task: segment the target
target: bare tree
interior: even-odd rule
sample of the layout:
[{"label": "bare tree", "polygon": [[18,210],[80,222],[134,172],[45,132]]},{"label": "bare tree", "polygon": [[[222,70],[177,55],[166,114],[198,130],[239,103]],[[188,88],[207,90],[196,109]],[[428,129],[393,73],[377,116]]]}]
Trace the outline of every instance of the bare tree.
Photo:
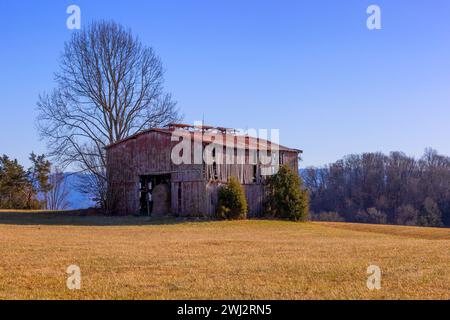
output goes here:
[{"label": "bare tree", "polygon": [[46,201],[48,210],[65,210],[69,208],[70,204],[68,200],[69,190],[66,178],[63,172],[59,168],[55,168],[49,177],[49,183],[51,187],[49,191],[46,194]]},{"label": "bare tree", "polygon": [[38,106],[39,111],[38,126],[42,138],[47,141],[50,154],[62,167],[78,166],[79,170],[94,176],[84,185],[83,190],[92,193],[103,207],[107,207],[107,187],[105,146],[109,145],[150,127],[162,126],[180,119],[176,105],[169,94],[164,93],[163,84],[163,68],[160,60],[155,54],[152,48],[144,46],[130,31],[113,22],[101,22],[92,24],[85,29],[73,35],[71,40],[66,43],[61,62],[60,69],[55,75],[57,87],[51,94],[44,94],[39,97]]}]

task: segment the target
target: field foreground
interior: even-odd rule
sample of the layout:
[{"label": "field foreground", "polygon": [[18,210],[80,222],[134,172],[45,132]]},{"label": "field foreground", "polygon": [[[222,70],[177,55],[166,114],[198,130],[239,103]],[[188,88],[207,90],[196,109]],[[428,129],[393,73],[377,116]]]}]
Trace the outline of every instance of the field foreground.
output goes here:
[{"label": "field foreground", "polygon": [[[206,222],[189,222],[181,220],[152,220],[134,217],[118,218],[62,216],[22,213],[0,213],[0,299],[434,299],[450,299],[450,229],[358,225],[341,223],[297,223],[274,221]],[[81,290],[69,291],[66,285],[68,265],[77,265],[81,268],[82,280]],[[367,267],[375,264],[382,269],[382,289],[372,291],[367,288]]]}]

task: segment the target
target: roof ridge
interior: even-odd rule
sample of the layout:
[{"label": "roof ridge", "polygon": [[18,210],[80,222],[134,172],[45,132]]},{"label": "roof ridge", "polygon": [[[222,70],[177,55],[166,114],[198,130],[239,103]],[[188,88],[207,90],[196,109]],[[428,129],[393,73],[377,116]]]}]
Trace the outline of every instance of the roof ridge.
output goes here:
[{"label": "roof ridge", "polygon": [[[215,135],[232,136],[237,138],[241,137],[245,138],[245,144],[244,148],[248,146],[247,144],[250,139],[256,139],[257,144],[256,148],[258,149],[261,142],[263,143],[266,142],[268,146],[279,146],[279,149],[285,149],[282,151],[288,151],[302,153],[302,150],[289,148],[278,143],[273,142],[269,140],[258,137],[253,137],[247,134],[247,135],[230,134],[222,132],[220,133],[215,133],[211,132],[211,135]],[[171,134],[176,131],[176,129],[162,128],[150,128],[145,130],[138,132],[130,136],[113,143],[106,146],[105,149],[109,149],[125,142],[131,140],[135,139],[142,135],[152,132],[157,132],[165,134]],[[211,141],[204,141],[203,138],[206,132],[200,132],[181,130],[177,130],[179,131],[183,131],[190,134],[198,133],[202,133],[202,142],[213,142]]]}]

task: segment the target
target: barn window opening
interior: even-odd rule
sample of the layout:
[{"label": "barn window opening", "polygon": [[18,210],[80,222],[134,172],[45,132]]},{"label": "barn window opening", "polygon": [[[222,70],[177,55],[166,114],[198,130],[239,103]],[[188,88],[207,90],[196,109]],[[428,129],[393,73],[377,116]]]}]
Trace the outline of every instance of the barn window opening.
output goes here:
[{"label": "barn window opening", "polygon": [[212,151],[213,162],[212,164],[213,174],[213,178],[214,180],[218,180],[219,178],[217,165],[216,158],[216,151],[215,147]]},{"label": "barn window opening", "polygon": [[[157,202],[157,204],[161,204],[161,192],[157,192],[161,190],[161,185],[170,186],[170,175],[166,174],[161,175],[146,175],[140,176],[140,214],[150,216],[154,212],[155,199]],[[162,205],[158,206],[159,211],[169,211]],[[166,191],[163,195],[167,193]]]},{"label": "barn window opening", "polygon": [[217,164],[214,160],[213,165],[213,174],[214,180],[218,180],[219,176],[218,175]]},{"label": "barn window opening", "polygon": [[252,168],[253,172],[252,170],[252,182],[255,183],[257,182],[257,165],[253,165]]}]

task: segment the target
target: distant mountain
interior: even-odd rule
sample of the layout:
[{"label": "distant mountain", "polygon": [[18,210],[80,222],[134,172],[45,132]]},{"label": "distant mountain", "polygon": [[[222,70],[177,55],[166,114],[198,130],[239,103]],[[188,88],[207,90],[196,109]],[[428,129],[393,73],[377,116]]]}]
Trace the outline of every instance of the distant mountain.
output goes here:
[{"label": "distant mountain", "polygon": [[65,173],[65,177],[67,185],[68,191],[69,191],[68,200],[70,204],[69,209],[72,210],[85,209],[93,206],[96,204],[90,199],[93,197],[78,191],[78,185],[82,184],[85,174],[75,173]]}]

